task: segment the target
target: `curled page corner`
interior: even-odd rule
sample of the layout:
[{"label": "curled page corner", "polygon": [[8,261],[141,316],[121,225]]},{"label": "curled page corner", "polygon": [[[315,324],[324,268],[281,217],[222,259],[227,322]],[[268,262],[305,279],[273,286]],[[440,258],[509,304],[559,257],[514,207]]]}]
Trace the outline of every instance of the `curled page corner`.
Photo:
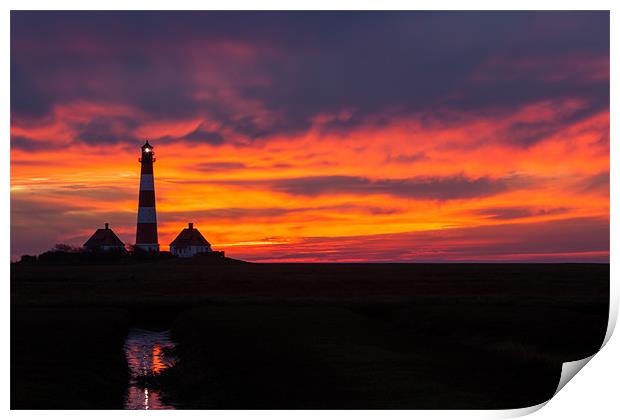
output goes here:
[{"label": "curled page corner", "polygon": [[554,395],[555,396],[574,376],[593,358],[595,354],[590,356],[579,360],[567,362],[563,363],[562,368],[560,379]]},{"label": "curled page corner", "polygon": [[[550,399],[539,404],[528,407],[514,409],[502,410],[500,414],[494,418],[513,418],[525,416],[533,413],[541,409],[583,368],[598,352],[585,358],[573,361],[563,363],[560,378],[556,389],[553,395]],[[606,336],[601,348],[607,343],[615,325],[615,317],[610,317]]]},{"label": "curled page corner", "polygon": [[[554,396],[592,359],[608,342],[614,332],[617,320],[618,308],[618,302],[617,295],[611,292],[610,296],[611,300],[610,305],[609,315],[606,333],[600,348],[597,352],[585,358],[578,360],[563,363],[560,379],[557,387],[554,393]],[[541,404],[543,405],[533,407],[538,407],[535,411],[545,405],[546,403]]]},{"label": "curled page corner", "polygon": [[[582,359],[563,363],[559,382],[553,396],[555,396],[579,371],[593,358],[595,354]],[[496,418],[513,418],[525,416],[533,413],[544,407],[551,399],[550,399],[539,404],[523,408],[503,410]]]},{"label": "curled page corner", "polygon": [[531,406],[522,408],[502,410],[496,415],[495,414],[494,418],[503,418],[501,419],[509,418],[513,418],[522,417],[533,413],[539,410],[547,404],[550,401],[548,400],[541,403]]},{"label": "curled page corner", "polygon": [[563,363],[560,379],[557,387],[554,396],[591,360],[608,342],[612,335],[616,325],[618,309],[618,302],[616,297],[614,300],[614,295],[612,294],[611,298],[608,322],[606,333],[602,344],[598,351],[590,356],[582,359]]},{"label": "curled page corner", "polygon": [[610,294],[611,303],[610,301],[610,308],[608,322],[606,333],[601,348],[605,346],[611,337],[615,329],[618,313],[618,307],[619,305],[617,292],[616,294],[612,293],[613,291]]}]

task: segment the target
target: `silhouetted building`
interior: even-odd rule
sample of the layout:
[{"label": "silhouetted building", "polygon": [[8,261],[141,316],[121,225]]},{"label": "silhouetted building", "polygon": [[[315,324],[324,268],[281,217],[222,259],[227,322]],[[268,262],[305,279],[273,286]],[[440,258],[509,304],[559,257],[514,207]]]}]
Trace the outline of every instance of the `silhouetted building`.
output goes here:
[{"label": "silhouetted building", "polygon": [[98,229],[83,246],[90,251],[125,251],[125,245],[109,227],[108,223],[105,224],[103,229]]},{"label": "silhouetted building", "polygon": [[193,223],[189,223],[187,228],[183,229],[175,239],[170,244],[170,253],[179,257],[190,257],[199,254],[212,252],[210,243],[207,241],[197,229],[193,227]]},{"label": "silhouetted building", "polygon": [[138,162],[141,162],[141,170],[138,215],[137,219],[136,242],[135,247],[141,250],[159,252],[155,203],[153,164],[155,161],[153,148],[147,141],[141,148],[141,157]]}]

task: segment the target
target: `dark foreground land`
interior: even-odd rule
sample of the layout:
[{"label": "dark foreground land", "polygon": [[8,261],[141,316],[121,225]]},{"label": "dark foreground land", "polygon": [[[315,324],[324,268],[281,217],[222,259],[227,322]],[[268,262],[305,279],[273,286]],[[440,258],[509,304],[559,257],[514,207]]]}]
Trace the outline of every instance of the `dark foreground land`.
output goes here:
[{"label": "dark foreground land", "polygon": [[583,358],[596,352],[601,345],[607,325],[609,299],[609,264],[451,264],[214,264],[199,259],[93,266],[13,265],[11,276],[11,408],[122,408],[127,389],[128,372],[121,345],[130,326],[171,330],[178,362],[155,380],[166,402],[180,408],[340,408],[461,409],[519,408],[549,400],[555,391],[563,362]]}]

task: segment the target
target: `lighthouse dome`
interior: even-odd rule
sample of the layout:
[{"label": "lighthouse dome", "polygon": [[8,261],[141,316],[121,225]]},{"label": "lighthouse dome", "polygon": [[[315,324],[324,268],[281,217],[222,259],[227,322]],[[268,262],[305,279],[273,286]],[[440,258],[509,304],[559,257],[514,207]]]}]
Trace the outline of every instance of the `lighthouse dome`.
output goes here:
[{"label": "lighthouse dome", "polygon": [[148,139],[143,146],[141,148],[144,153],[148,153],[152,152],[153,148],[150,144],[149,144]]}]

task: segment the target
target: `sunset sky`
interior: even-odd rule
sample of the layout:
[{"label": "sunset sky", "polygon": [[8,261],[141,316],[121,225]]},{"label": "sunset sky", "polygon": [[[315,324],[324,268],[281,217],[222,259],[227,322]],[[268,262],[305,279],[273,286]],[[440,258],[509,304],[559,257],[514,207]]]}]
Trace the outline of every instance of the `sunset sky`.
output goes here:
[{"label": "sunset sky", "polygon": [[58,243],[81,245],[106,221],[126,244],[135,243],[140,147],[147,138],[154,147],[157,160],[154,166],[160,244],[164,250],[188,221],[194,223],[216,250],[224,250],[229,257],[258,261],[609,261],[609,12],[11,12],[11,258],[43,252]]}]

